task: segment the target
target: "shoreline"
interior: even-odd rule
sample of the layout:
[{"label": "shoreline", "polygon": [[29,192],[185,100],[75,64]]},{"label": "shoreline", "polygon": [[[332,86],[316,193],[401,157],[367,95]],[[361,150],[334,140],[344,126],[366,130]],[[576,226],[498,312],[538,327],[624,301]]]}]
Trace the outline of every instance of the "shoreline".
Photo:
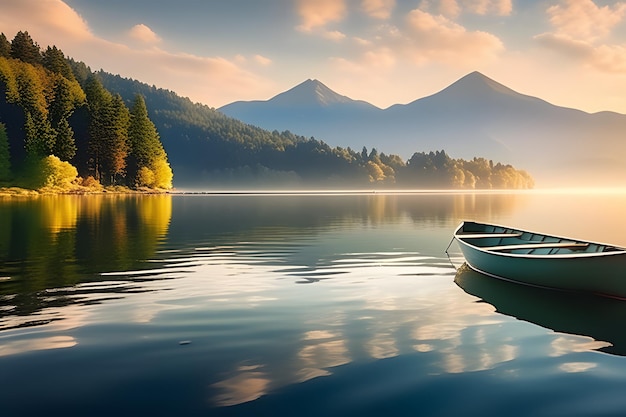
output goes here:
[{"label": "shoreline", "polygon": [[0,187],[0,197],[33,197],[55,195],[92,195],[135,194],[139,195],[162,194],[170,194],[172,190],[142,188],[140,189],[133,189],[122,186],[117,186],[97,188],[80,187],[69,189],[63,189],[52,187],[37,189],[30,189],[13,186]]}]

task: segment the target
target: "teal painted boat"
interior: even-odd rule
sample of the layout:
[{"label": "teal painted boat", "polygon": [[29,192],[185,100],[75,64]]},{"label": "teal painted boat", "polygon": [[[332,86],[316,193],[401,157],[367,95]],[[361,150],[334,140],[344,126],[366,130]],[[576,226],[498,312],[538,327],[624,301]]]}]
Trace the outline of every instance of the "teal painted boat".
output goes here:
[{"label": "teal painted boat", "polygon": [[454,239],[458,244],[469,267],[478,272],[494,277],[540,287],[579,292],[587,292],[607,296],[626,299],[626,249],[608,244],[580,240],[550,235],[503,226],[467,221],[463,221],[454,232]]}]

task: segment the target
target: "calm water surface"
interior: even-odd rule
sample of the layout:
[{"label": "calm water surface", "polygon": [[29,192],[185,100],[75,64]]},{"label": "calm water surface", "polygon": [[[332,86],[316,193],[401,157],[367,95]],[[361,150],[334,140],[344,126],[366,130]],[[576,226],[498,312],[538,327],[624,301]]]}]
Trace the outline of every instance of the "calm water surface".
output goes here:
[{"label": "calm water surface", "polygon": [[64,196],[0,200],[0,416],[382,416],[531,415],[535,416],[616,415],[626,414],[626,302],[533,289],[488,278],[464,269],[453,244],[451,261],[445,253],[454,228],[463,219],[485,220],[541,231],[626,246],[626,194],[520,193],[512,194],[287,195]]}]

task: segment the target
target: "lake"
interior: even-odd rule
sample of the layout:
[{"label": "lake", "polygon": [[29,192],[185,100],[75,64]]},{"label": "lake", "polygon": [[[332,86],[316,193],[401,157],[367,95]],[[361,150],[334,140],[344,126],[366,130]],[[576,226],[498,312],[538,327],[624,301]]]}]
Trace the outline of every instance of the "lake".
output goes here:
[{"label": "lake", "polygon": [[445,253],[455,227],[464,219],[483,220],[527,229],[626,246],[626,192],[533,192],[501,193],[331,193],[268,195],[148,195],[48,196],[0,200],[0,399],[2,416],[456,416],[460,415],[555,416],[624,415],[626,408],[626,336],[623,331],[626,301],[536,289],[489,278],[459,267],[464,263],[455,244]]}]

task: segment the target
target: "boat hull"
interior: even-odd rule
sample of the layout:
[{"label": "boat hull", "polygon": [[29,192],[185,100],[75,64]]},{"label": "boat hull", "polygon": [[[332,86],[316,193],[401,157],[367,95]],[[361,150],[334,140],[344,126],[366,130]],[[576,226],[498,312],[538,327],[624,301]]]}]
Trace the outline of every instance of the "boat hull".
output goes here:
[{"label": "boat hull", "polygon": [[540,287],[581,292],[589,292],[602,295],[626,299],[626,252],[622,251],[590,253],[566,255],[529,255],[491,251],[466,242],[455,233],[455,237],[469,267],[481,273],[517,282]]}]

